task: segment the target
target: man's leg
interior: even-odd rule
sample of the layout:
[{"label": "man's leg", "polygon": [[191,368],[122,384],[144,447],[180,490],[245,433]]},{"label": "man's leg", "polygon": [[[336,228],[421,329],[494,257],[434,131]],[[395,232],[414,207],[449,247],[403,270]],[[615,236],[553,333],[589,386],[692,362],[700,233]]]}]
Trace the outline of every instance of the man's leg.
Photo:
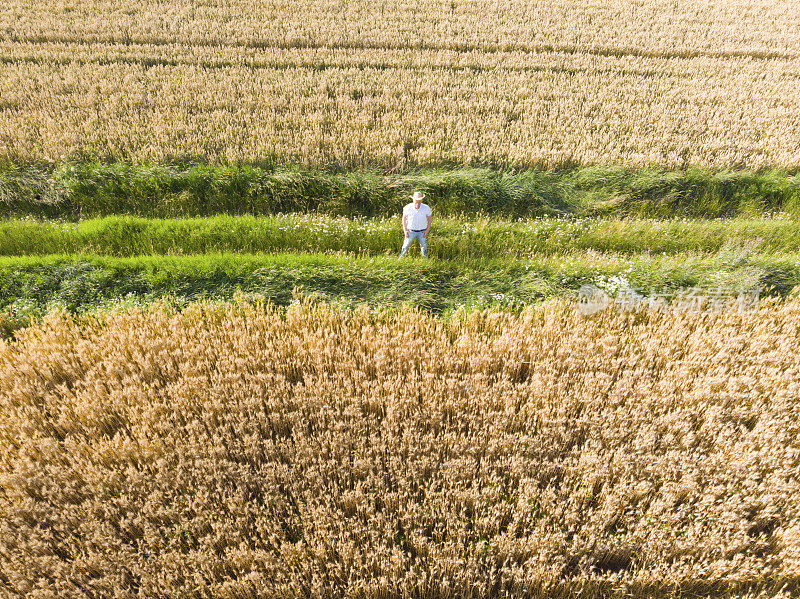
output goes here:
[{"label": "man's leg", "polygon": [[424,231],[417,234],[421,249],[422,255],[426,258],[428,257],[427,252],[427,240]]},{"label": "man's leg", "polygon": [[404,256],[408,250],[411,244],[413,237],[413,233],[409,232],[409,236],[405,237],[403,245],[401,249],[400,257]]}]

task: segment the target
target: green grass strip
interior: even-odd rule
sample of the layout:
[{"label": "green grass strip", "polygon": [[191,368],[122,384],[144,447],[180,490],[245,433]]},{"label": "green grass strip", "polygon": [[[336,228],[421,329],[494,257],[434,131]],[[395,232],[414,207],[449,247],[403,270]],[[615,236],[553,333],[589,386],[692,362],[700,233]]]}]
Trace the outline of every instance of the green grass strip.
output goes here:
[{"label": "green grass strip", "polygon": [[278,167],[188,165],[142,165],[85,163],[47,166],[0,164],[0,216],[27,215],[74,220],[116,214],[126,214],[150,217],[187,217],[220,214],[269,214],[312,211],[331,215],[388,217],[399,212],[414,190],[422,190],[438,215],[489,214],[514,218],[564,214],[585,216],[714,217],[753,216],[782,211],[800,215],[800,178],[782,171],[710,171],[698,168],[674,171],[651,168],[630,169],[618,166],[595,166],[552,171],[500,171],[487,168],[425,169],[407,173],[384,174],[378,171],[331,172],[286,166]]},{"label": "green grass strip", "polygon": [[181,302],[230,298],[237,290],[261,295],[279,304],[290,303],[295,286],[326,299],[352,304],[365,302],[374,305],[407,303],[437,312],[464,306],[530,304],[555,295],[574,295],[582,284],[601,282],[612,288],[622,279],[645,291],[694,286],[723,286],[735,291],[761,284],[765,293],[785,295],[800,282],[800,254],[756,255],[745,249],[727,249],[712,256],[693,252],[668,256],[585,253],[520,260],[499,259],[487,262],[460,263],[412,258],[401,259],[383,257],[361,258],[320,255],[250,255],[212,254],[189,256],[141,256],[129,258],[72,255],[0,257],[0,308],[13,311],[42,310],[55,303],[75,312],[116,302],[147,302],[169,294]]},{"label": "green grass strip", "polygon": [[[309,214],[261,217],[225,215],[190,219],[148,219],[136,217],[115,216],[78,222],[20,220],[0,221],[0,255],[93,254],[125,257],[147,254],[263,253],[343,253],[355,256],[397,255],[403,239],[399,215],[393,218],[352,219]],[[589,250],[635,254],[647,252],[673,254],[689,251],[717,252],[727,245],[751,241],[756,250],[763,253],[795,252],[800,248],[800,222],[788,219],[664,220],[647,220],[583,218],[574,219],[552,218],[513,220],[494,218],[471,219],[437,218],[430,236],[430,254],[433,258],[458,262],[502,258],[523,259],[540,254],[565,254]]]}]

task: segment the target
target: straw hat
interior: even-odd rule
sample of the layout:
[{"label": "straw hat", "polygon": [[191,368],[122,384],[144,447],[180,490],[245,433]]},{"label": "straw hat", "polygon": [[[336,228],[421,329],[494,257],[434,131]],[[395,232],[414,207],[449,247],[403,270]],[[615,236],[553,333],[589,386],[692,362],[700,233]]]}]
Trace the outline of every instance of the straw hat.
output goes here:
[{"label": "straw hat", "polygon": [[425,198],[425,194],[419,191],[417,191],[411,196],[413,200],[421,200]]}]

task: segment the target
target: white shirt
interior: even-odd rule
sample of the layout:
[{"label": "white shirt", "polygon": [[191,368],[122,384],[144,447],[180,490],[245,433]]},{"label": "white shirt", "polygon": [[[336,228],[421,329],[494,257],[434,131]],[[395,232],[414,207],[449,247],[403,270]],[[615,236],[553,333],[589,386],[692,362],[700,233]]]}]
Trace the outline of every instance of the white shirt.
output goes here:
[{"label": "white shirt", "polygon": [[428,226],[427,216],[432,216],[432,209],[427,205],[421,202],[419,209],[415,209],[413,202],[405,206],[403,210],[403,214],[406,218],[406,225],[409,230],[426,230]]}]

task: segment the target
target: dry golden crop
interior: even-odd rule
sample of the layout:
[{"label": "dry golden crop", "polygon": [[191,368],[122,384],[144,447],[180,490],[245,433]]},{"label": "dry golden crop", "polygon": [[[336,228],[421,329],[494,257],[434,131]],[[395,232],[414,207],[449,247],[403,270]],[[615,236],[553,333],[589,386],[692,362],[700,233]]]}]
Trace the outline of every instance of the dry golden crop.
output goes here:
[{"label": "dry golden crop", "polygon": [[800,9],[796,1],[699,2],[686,0],[481,2],[460,0],[401,2],[214,0],[202,3],[96,2],[73,5],[37,0],[0,6],[0,159],[51,160],[84,152],[119,160],[162,160],[193,157],[215,162],[251,161],[270,156],[314,166],[333,162],[349,166],[476,161],[551,166],[567,162],[678,166],[697,164],[709,167],[800,167]]},{"label": "dry golden crop", "polygon": [[347,312],[305,301],[282,311],[240,301],[225,305],[198,304],[179,314],[166,307],[75,318],[56,312],[0,348],[0,590],[25,597],[380,597],[597,596],[616,592],[649,597],[737,593],[788,596],[800,590],[800,304],[766,303],[755,313],[603,313],[585,320],[572,305],[557,301],[513,314],[489,312],[458,313],[450,321],[412,310]]}]

